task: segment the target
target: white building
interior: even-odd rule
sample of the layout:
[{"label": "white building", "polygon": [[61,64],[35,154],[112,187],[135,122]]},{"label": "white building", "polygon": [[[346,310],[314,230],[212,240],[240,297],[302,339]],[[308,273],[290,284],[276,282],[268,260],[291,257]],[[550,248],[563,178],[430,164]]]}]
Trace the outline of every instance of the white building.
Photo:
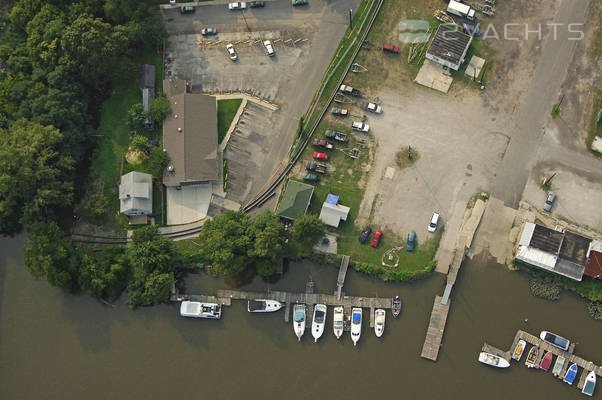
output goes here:
[{"label": "white building", "polygon": [[339,196],[328,194],[327,198],[322,207],[319,218],[328,226],[336,228],[339,226],[340,221],[346,221],[350,208],[342,205],[338,204]]},{"label": "white building", "polygon": [[121,182],[119,186],[120,212],[128,216],[147,215],[152,213],[152,175],[133,171],[126,174],[121,177]]}]

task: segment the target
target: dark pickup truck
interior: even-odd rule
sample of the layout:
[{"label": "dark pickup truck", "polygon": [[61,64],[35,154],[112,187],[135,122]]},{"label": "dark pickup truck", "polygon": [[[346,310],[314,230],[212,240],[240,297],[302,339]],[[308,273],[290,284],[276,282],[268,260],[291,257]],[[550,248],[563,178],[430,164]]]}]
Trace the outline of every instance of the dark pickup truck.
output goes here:
[{"label": "dark pickup truck", "polygon": [[325,133],[325,137],[328,139],[333,139],[342,142],[347,142],[348,140],[348,136],[340,132],[331,130],[326,130]]},{"label": "dark pickup truck", "polygon": [[340,86],[339,91],[343,93],[358,97],[361,96],[361,92],[357,89],[355,89],[352,87],[343,84],[343,85]]},{"label": "dark pickup truck", "polygon": [[306,162],[305,166],[306,170],[313,172],[315,172],[321,174],[325,174],[327,171],[327,166],[323,164],[314,163],[310,162]]},{"label": "dark pickup truck", "polygon": [[312,142],[313,146],[314,146],[323,148],[327,150],[333,150],[334,148],[334,144],[323,139],[314,139],[313,144]]}]

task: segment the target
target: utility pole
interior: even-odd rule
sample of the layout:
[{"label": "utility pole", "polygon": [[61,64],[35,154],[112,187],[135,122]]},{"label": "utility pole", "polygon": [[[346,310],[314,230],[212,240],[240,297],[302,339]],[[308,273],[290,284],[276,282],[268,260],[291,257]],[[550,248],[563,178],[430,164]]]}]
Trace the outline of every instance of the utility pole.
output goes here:
[{"label": "utility pole", "polygon": [[249,33],[250,31],[251,33],[251,30],[247,22],[246,18],[244,14],[244,10],[243,9],[241,13],[247,29]]},{"label": "utility pole", "polygon": [[353,30],[352,17],[352,9],[349,9],[349,21],[350,29]]}]

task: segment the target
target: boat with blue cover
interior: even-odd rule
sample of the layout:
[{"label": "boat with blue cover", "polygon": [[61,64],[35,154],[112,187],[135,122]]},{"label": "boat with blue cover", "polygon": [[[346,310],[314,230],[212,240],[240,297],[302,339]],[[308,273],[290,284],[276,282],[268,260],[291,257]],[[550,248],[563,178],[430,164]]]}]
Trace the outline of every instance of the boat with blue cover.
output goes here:
[{"label": "boat with blue cover", "polygon": [[565,374],[563,381],[567,384],[572,385],[576,377],[578,369],[578,367],[574,362],[568,369],[566,373]]}]

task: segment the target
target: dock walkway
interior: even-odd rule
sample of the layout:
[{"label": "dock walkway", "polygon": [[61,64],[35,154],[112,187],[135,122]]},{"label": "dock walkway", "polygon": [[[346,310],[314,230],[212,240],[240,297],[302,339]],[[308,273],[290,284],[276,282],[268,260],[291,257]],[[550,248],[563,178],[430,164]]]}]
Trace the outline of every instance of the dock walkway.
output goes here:
[{"label": "dock walkway", "polygon": [[342,258],[340,267],[337,280],[337,286],[336,293],[335,293],[338,299],[340,299],[342,295],[342,288],[343,288],[350,259],[350,257],[345,255]]}]

